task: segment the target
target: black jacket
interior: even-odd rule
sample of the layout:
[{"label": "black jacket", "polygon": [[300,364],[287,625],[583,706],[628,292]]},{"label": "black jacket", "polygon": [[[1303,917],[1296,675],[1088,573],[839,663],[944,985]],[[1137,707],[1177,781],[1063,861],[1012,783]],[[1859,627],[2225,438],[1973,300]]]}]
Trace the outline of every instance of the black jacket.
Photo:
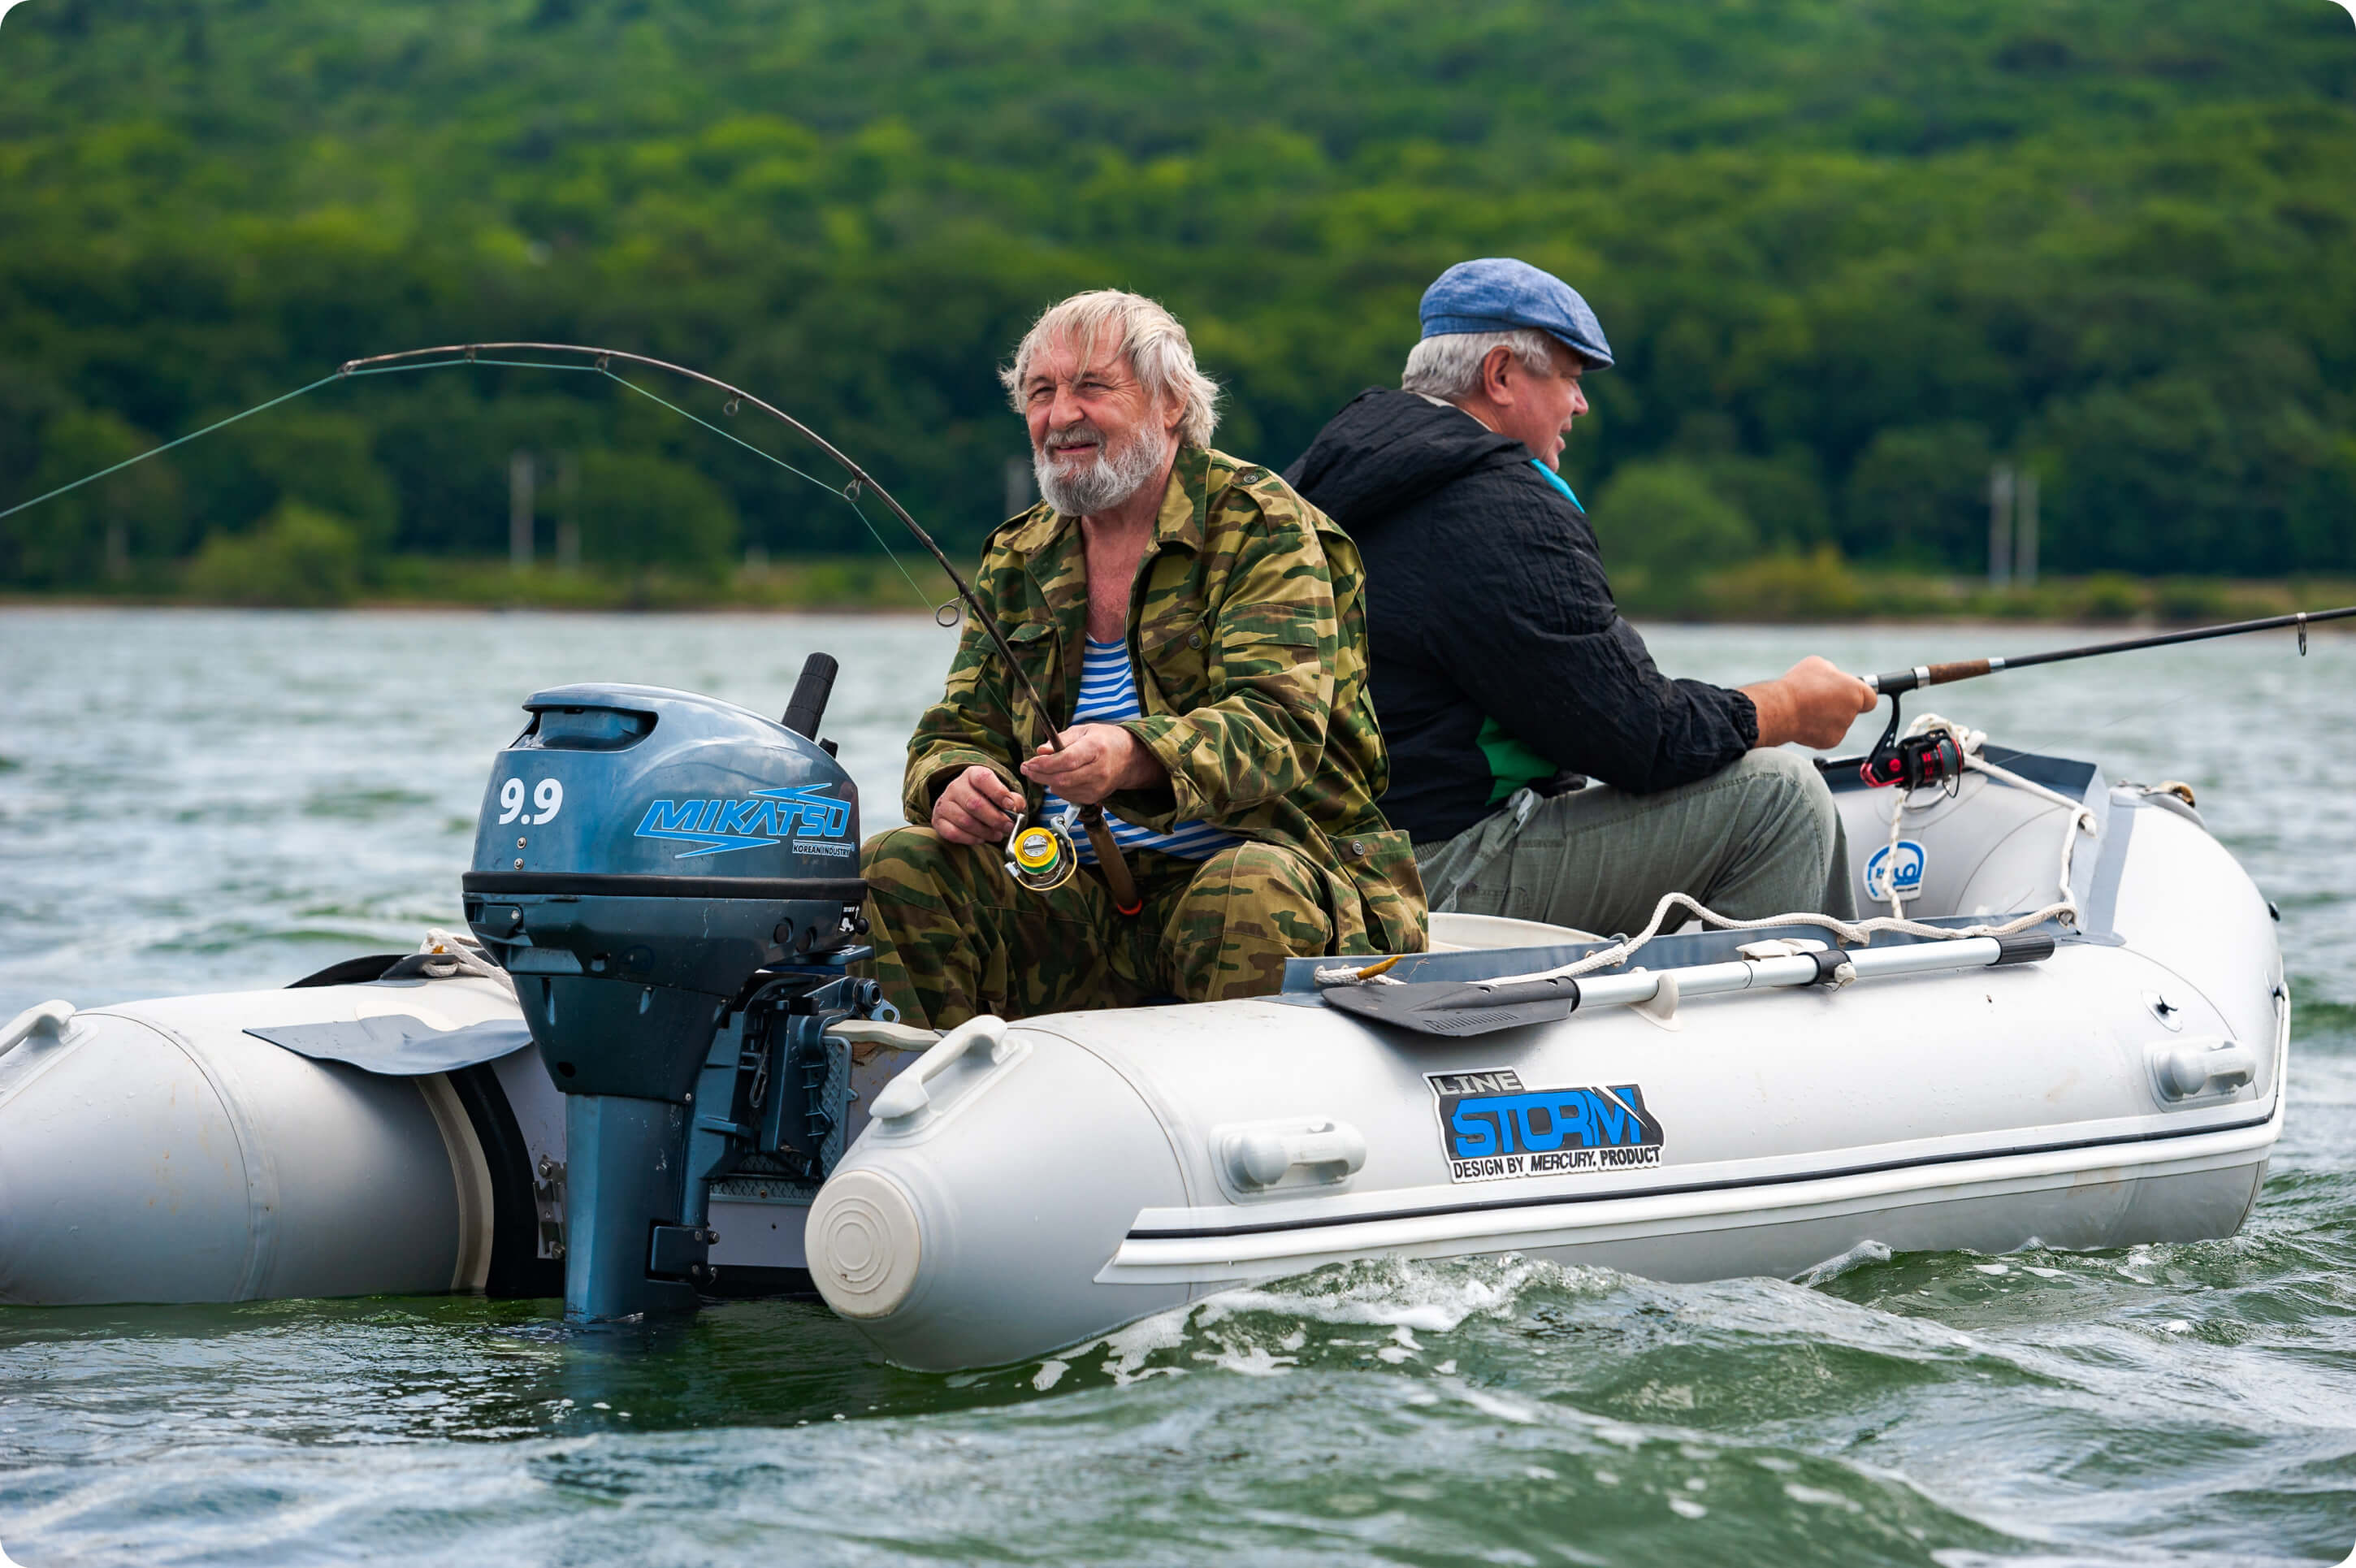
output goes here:
[{"label": "black jacket", "polygon": [[1537,471],[1523,444],[1490,431],[1466,413],[1411,393],[1370,389],[1338,413],[1285,476],[1299,492],[1342,524],[1358,542],[1366,567],[1370,689],[1392,758],[1391,787],[1380,803],[1387,817],[1421,843],[1451,837],[1487,815],[1512,789],[1511,768],[1499,765],[1496,726],[1553,765],[1638,794],[1702,779],[1736,760],[1756,742],[1757,712],[1745,695],[1702,682],[1665,678],[1612,599],[1594,533],[1580,509]]}]

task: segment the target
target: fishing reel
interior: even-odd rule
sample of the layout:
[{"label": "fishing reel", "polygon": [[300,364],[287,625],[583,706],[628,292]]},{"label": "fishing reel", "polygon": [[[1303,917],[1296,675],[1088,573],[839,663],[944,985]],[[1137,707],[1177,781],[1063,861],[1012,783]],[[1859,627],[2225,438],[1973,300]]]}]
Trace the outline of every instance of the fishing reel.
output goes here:
[{"label": "fishing reel", "polygon": [[1027,823],[1017,818],[1005,845],[1007,872],[1023,886],[1039,893],[1050,892],[1068,882],[1079,865],[1076,844],[1068,831],[1070,812],[1057,822]]},{"label": "fishing reel", "polygon": [[1906,791],[1939,785],[1952,797],[1959,789],[1965,767],[1963,746],[1951,731],[1941,727],[1921,734],[1901,736],[1901,718],[1899,696],[1890,694],[1890,715],[1886,728],[1859,769],[1861,779],[1869,787],[1901,786]]}]

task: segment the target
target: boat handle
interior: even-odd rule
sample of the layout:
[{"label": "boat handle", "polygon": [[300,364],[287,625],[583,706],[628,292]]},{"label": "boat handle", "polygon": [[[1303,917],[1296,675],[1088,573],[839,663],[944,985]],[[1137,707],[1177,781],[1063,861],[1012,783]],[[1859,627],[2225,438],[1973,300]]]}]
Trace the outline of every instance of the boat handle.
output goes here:
[{"label": "boat handle", "polygon": [[977,1041],[987,1042],[991,1062],[1002,1060],[1008,1021],[992,1015],[980,1015],[956,1027],[885,1085],[870,1106],[871,1119],[897,1132],[915,1126],[932,1103],[927,1083],[963,1058]]},{"label": "boat handle", "polygon": [[2217,1090],[2232,1090],[2254,1080],[2257,1067],[2256,1056],[2248,1047],[2231,1041],[2212,1047],[2200,1045],[2182,1046],[2167,1052],[2157,1064],[2161,1085],[2170,1099],[2187,1099]]},{"label": "boat handle", "polygon": [[0,1028],[0,1055],[4,1055],[29,1037],[46,1036],[52,1039],[61,1038],[76,1012],[74,1005],[62,1000],[51,1000],[26,1009]]},{"label": "boat handle", "polygon": [[1347,1122],[1328,1121],[1284,1130],[1256,1128],[1231,1135],[1226,1142],[1229,1171],[1238,1185],[1259,1188],[1273,1187],[1296,1167],[1340,1166],[1336,1179],[1356,1173],[1365,1164],[1368,1148],[1364,1135]]}]

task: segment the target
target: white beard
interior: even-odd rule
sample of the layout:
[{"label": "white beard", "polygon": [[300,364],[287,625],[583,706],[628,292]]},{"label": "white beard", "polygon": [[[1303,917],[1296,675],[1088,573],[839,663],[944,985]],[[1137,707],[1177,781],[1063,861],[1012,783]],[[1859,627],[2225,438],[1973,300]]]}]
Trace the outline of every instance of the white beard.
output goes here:
[{"label": "white beard", "polygon": [[1141,428],[1124,447],[1109,449],[1102,444],[1102,434],[1087,425],[1079,428],[1098,436],[1100,444],[1095,459],[1076,473],[1059,470],[1053,458],[1053,449],[1034,450],[1033,476],[1043,499],[1059,514],[1076,517],[1098,514],[1123,503],[1157,475],[1172,452],[1173,434],[1150,427]]}]

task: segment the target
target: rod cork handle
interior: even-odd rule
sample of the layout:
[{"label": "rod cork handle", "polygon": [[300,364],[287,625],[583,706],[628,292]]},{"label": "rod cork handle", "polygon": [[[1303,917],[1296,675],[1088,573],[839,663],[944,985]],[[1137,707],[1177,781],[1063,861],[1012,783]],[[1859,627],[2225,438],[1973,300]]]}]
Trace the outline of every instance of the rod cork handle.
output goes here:
[{"label": "rod cork handle", "polygon": [[2000,660],[1977,660],[1947,662],[1877,674],[1864,678],[1868,685],[1879,694],[1892,695],[1925,687],[1986,676],[2003,667]]},{"label": "rod cork handle", "polygon": [[1142,904],[1132,875],[1100,806],[1089,806],[1082,811],[1082,822],[1118,911],[1125,917],[1134,917],[1141,911]]}]

